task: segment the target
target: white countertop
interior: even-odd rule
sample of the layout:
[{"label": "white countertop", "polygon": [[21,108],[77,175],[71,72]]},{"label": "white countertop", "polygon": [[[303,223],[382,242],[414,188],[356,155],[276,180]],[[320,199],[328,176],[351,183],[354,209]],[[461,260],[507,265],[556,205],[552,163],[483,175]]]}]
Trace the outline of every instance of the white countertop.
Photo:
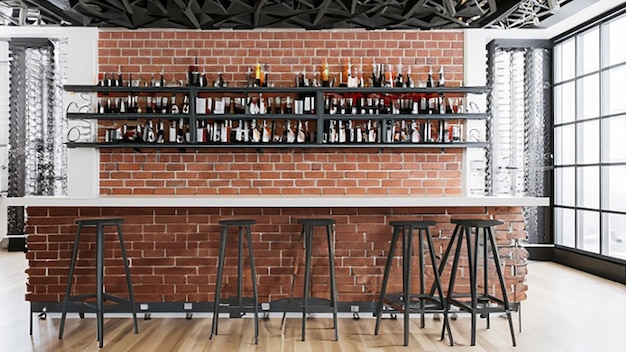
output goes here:
[{"label": "white countertop", "polygon": [[238,207],[242,208],[251,207],[447,207],[502,206],[550,206],[550,200],[546,197],[427,197],[405,196],[110,196],[88,197],[68,197],[29,196],[25,197],[0,197],[0,205],[7,206],[73,207]]}]

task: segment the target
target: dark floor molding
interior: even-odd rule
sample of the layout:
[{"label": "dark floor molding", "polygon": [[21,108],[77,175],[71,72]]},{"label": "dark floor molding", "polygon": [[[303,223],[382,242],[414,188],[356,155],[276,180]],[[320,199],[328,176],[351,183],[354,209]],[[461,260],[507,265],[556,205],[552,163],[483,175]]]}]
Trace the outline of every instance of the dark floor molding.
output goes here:
[{"label": "dark floor molding", "polygon": [[595,275],[624,284],[626,284],[626,261],[618,259],[603,256],[570,248],[550,245],[525,246],[529,253],[529,259],[533,260],[550,261],[571,267]]}]

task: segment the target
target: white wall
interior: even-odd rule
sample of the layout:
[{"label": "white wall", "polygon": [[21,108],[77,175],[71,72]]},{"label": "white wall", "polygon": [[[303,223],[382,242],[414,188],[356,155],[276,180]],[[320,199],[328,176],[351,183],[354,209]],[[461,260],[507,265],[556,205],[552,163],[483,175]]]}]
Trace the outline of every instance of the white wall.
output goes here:
[{"label": "white wall", "polygon": [[[67,40],[66,62],[67,68],[65,84],[93,84],[97,69],[97,46],[98,30],[94,28],[46,27],[31,26],[21,27],[0,27],[0,82],[4,82],[0,87],[0,189],[6,196],[7,172],[7,153],[9,112],[8,107],[9,102],[8,67],[8,41],[12,38],[38,38],[63,39]],[[98,191],[99,160],[97,150],[93,149],[68,149],[67,156],[68,195],[79,196],[95,195]],[[6,206],[0,197],[0,239],[6,236],[7,226],[7,215]],[[64,96],[63,106],[65,106],[74,98],[67,92]]]}]

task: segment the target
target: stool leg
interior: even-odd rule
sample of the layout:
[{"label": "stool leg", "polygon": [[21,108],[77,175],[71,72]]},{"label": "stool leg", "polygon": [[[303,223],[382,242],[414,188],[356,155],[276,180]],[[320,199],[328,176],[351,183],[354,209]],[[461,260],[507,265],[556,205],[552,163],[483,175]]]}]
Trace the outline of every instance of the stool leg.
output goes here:
[{"label": "stool leg", "polygon": [[474,243],[472,249],[471,234],[471,228],[464,225],[464,230],[466,238],[468,255],[470,282],[471,304],[472,311],[471,312],[471,346],[475,346],[476,334],[476,327],[477,319],[476,315],[477,307],[477,269],[478,239],[478,233],[476,237],[476,243]]},{"label": "stool leg", "polygon": [[[426,228],[425,231],[428,244],[429,251],[431,263],[433,268],[434,280],[434,284],[438,292],[439,299],[442,307],[444,319],[441,337],[442,341],[444,338],[444,333],[447,328],[450,346],[454,345],[451,329],[449,322],[448,313],[448,306],[444,296],[441,280],[438,268],[437,269],[436,259],[432,237],[428,228]],[[431,296],[433,295],[431,292]]]},{"label": "stool leg", "polygon": [[331,287],[330,289],[331,297],[330,297],[333,308],[333,321],[335,333],[335,340],[338,341],[338,332],[337,309],[337,298],[336,285],[335,274],[334,251],[334,247],[332,241],[332,225],[328,224],[327,227],[327,236],[329,256],[330,281]]},{"label": "stool leg", "polygon": [[256,275],[254,259],[250,226],[246,224],[247,237],[249,257],[250,263],[251,273],[251,277],[253,293],[254,315],[255,340],[255,344],[258,344],[259,327],[258,324],[258,294],[256,280]]},{"label": "stool leg", "polygon": [[[424,297],[425,293],[425,267],[423,251],[423,233],[425,230],[421,228],[418,228],[418,239],[419,247],[418,257],[419,261],[420,289],[419,298],[420,296],[420,327],[423,328],[425,327],[425,305],[426,301]],[[415,231],[412,227],[410,230],[411,234]],[[409,265],[413,264],[409,260]]]},{"label": "stool leg", "polygon": [[306,322],[308,305],[309,290],[310,280],[310,272],[312,249],[312,238],[313,230],[312,226],[304,225],[303,228],[304,239],[306,244],[305,255],[306,256],[305,263],[305,273],[304,292],[304,296],[302,324],[302,341],[305,341]]},{"label": "stool leg", "polygon": [[394,226],[391,242],[386,265],[384,271],[382,287],[376,309],[376,316],[375,335],[378,335],[380,324],[383,304],[389,277],[390,271],[395,250],[399,231],[398,227]]},{"label": "stool leg", "polygon": [[[489,286],[488,281],[489,283],[488,274],[488,253],[487,249],[489,244],[489,241],[487,237],[487,228],[482,227],[483,253],[483,283],[484,281],[483,287],[483,291],[482,296],[487,300],[489,300]],[[485,317],[487,326],[485,327],[490,330],[490,315],[487,310],[484,315],[480,315]],[[477,238],[477,242],[476,244],[477,246],[480,239],[479,233],[480,229],[476,227]]]},{"label": "stool leg", "polygon": [[216,283],[215,295],[214,300],[212,328],[211,333],[209,339],[212,339],[213,335],[218,335],[218,326],[219,304],[221,291],[222,281],[222,276],[225,258],[225,254],[227,231],[227,227],[223,225],[221,231],[220,246],[220,250],[218,262],[218,269]]},{"label": "stool leg", "polygon": [[134,333],[137,334],[139,330],[138,331],[138,326],[134,293],[132,283],[125,246],[122,232],[121,227],[118,223],[117,227],[118,237],[121,249],[122,259],[123,259],[126,278],[128,288],[129,296],[129,300],[131,305],[132,313],[134,328]]},{"label": "stool leg", "polygon": [[[440,265],[438,267],[438,272],[440,276],[441,276],[447,264],[447,261],[450,253],[453,247],[454,242],[457,237],[460,230],[460,226],[455,226],[455,228],[451,237],[448,243],[441,259]],[[429,293],[432,297],[433,296],[436,289],[434,282]]]},{"label": "stool leg", "polygon": [[516,346],[515,334],[514,329],[510,308],[506,287],[504,282],[504,278],[500,264],[499,252],[498,252],[496,244],[491,228],[488,228],[487,231],[488,231],[487,236],[491,245],[492,250],[499,282],[503,297],[503,302],[506,313],[508,319],[509,325],[512,341],[513,346]]},{"label": "stool leg", "polygon": [[80,239],[82,228],[82,223],[79,223],[77,231],[75,236],[74,247],[72,251],[72,255],[71,259],[70,266],[64,299],[63,302],[61,319],[60,321],[59,334],[58,338],[62,339],[64,331],[65,320],[67,311],[67,305],[70,299],[71,288],[74,274],[78,251]]},{"label": "stool leg", "polygon": [[404,266],[403,271],[405,274],[404,301],[404,346],[408,346],[409,340],[410,313],[411,307],[411,300],[410,296],[411,286],[411,278],[410,271],[411,265],[413,237],[411,231],[412,233],[412,228],[403,228],[403,236],[407,245],[405,252],[404,261]]},{"label": "stool leg", "polygon": [[99,347],[102,348],[103,344],[103,293],[104,284],[103,280],[104,258],[104,230],[102,225],[97,226],[96,250],[97,254],[96,267],[96,302],[97,308],[96,312],[97,318],[97,338],[99,343]]},{"label": "stool leg", "polygon": [[242,312],[243,300],[243,292],[242,294],[243,286],[243,254],[242,256],[243,250],[243,226],[239,225],[238,228],[238,257],[237,280],[237,306],[239,310],[238,314],[240,317],[246,314]]}]

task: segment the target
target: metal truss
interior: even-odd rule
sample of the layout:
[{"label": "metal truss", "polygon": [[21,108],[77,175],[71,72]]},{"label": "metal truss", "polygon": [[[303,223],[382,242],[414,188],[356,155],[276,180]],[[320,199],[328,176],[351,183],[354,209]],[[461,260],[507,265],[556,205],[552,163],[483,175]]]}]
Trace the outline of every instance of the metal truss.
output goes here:
[{"label": "metal truss", "polygon": [[[484,27],[486,18],[493,27],[504,20],[500,18],[492,19],[519,7],[519,1],[503,0],[291,0],[285,1],[269,0],[104,0],[0,0],[1,17],[6,25],[52,24],[105,27],[148,28],[213,29],[291,28],[314,29],[349,28],[380,29],[432,29]],[[539,2],[548,0],[533,0],[530,2]],[[531,12],[537,7],[526,9]]]}]

